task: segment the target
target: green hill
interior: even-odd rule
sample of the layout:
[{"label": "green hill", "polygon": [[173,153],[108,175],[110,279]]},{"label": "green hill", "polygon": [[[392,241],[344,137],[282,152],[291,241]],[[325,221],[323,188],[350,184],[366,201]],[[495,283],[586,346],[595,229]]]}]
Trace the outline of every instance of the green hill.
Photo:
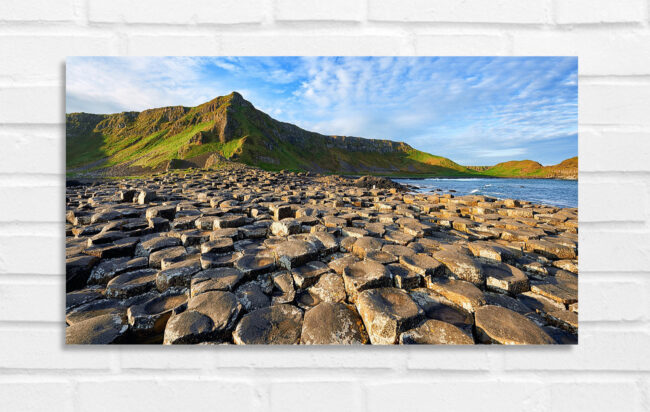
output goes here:
[{"label": "green hill", "polygon": [[519,177],[542,178],[552,178],[577,179],[578,175],[578,157],[573,157],[562,162],[556,165],[548,166],[544,166],[537,162],[529,160],[504,162],[487,168],[480,173],[487,176],[504,177]]},{"label": "green hill", "polygon": [[128,112],[106,115],[82,113],[72,113],[66,115],[66,165],[69,173],[103,172],[110,175],[143,174],[167,169],[169,165],[204,167],[211,154],[218,154],[228,159],[270,170],[312,171],[326,173],[396,175],[414,176],[421,175],[465,176],[477,173],[446,158],[421,152],[402,142],[345,136],[328,136],[302,129],[292,124],[278,121],[258,110],[238,93],[234,92],[195,107],[172,106],[136,112]]}]

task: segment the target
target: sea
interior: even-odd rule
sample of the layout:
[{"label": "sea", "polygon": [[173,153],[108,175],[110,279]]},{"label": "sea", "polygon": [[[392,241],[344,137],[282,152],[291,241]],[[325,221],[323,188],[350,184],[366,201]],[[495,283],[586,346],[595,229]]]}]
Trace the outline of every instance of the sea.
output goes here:
[{"label": "sea", "polygon": [[537,179],[497,178],[427,178],[425,179],[392,179],[397,182],[417,187],[417,191],[425,193],[434,192],[439,189],[438,193],[450,193],[454,195],[483,195],[503,199],[510,199],[525,200],[536,204],[578,208],[578,180]]}]

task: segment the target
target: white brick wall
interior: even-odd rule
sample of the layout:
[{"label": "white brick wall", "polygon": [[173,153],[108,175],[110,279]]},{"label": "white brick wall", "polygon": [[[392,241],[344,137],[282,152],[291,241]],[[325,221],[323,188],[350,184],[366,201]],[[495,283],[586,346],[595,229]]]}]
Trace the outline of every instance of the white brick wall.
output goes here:
[{"label": "white brick wall", "polygon": [[[546,411],[615,410],[650,410],[650,42],[649,0],[364,0],[330,1],[252,0],[200,1],[4,0],[0,4],[0,140],[0,409],[10,411],[55,410],[79,412],[89,410],[280,410],[516,410]],[[580,264],[581,326],[579,347],[509,348],[244,348],[216,347],[183,348],[139,347],[65,348],[63,342],[63,196],[64,162],[63,67],[65,55],[271,54],[476,55],[580,55]]]}]

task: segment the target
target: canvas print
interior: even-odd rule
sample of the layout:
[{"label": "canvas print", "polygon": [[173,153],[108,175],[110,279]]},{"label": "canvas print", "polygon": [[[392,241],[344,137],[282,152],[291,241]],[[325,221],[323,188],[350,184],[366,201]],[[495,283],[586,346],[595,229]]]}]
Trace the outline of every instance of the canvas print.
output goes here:
[{"label": "canvas print", "polygon": [[578,218],[577,57],[68,57],[66,64],[66,344],[272,344],[295,345],[518,344],[531,345],[574,344],[578,343]]}]

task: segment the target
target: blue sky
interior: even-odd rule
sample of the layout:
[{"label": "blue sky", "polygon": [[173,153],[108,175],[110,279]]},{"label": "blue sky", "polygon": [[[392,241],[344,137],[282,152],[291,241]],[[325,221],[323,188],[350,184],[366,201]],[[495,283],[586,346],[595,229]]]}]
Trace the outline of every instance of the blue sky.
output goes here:
[{"label": "blue sky", "polygon": [[71,57],[66,63],[66,112],[113,113],[173,105],[193,106],[236,90],[259,109],[279,120],[293,123],[303,128],[325,134],[346,135],[404,141],[418,149],[447,157],[464,165],[491,165],[502,161],[532,159],[544,164],[554,164],[578,154],[577,58],[570,57]]}]

